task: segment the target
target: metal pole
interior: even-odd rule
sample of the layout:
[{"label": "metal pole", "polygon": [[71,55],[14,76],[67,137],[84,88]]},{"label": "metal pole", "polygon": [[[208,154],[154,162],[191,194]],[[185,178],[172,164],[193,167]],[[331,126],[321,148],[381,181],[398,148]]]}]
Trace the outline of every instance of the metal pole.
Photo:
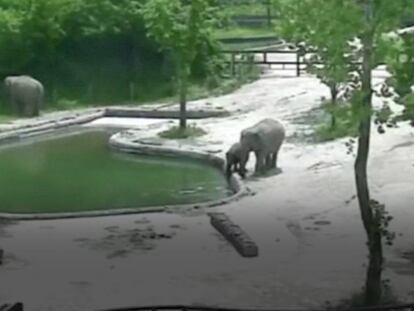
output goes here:
[{"label": "metal pole", "polygon": [[235,74],[235,54],[233,51],[231,54],[231,76],[234,76]]},{"label": "metal pole", "polygon": [[296,76],[299,77],[300,75],[300,54],[298,50],[296,53],[296,65],[297,69]]},{"label": "metal pole", "polygon": [[267,0],[266,2],[267,16],[268,27],[270,28],[272,23],[270,22],[272,22],[271,18],[272,20],[271,13],[271,0]]}]

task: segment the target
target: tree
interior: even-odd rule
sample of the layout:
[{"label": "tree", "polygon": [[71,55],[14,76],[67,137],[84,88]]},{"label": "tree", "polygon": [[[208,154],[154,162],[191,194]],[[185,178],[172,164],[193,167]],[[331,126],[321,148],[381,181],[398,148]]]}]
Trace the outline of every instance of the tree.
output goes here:
[{"label": "tree", "polygon": [[372,110],[372,71],[384,58],[384,34],[394,30],[399,26],[401,17],[406,10],[413,9],[413,1],[365,0],[280,0],[275,2],[281,11],[281,25],[291,38],[304,40],[309,46],[316,46],[316,52],[328,65],[318,73],[325,79],[340,83],[344,82],[345,73],[351,73],[350,59],[357,59],[362,63],[357,69],[357,73],[360,83],[352,98],[352,109],[359,122],[358,149],[354,167],[358,201],[363,225],[367,235],[369,255],[369,262],[365,286],[365,304],[374,305],[380,302],[382,285],[382,271],[383,257],[382,244],[386,226],[389,219],[382,205],[371,199],[368,184],[367,166],[369,154]]},{"label": "tree", "polygon": [[[348,43],[353,25],[344,24],[344,17],[337,9],[338,3],[331,1],[304,1],[299,3],[286,1],[278,1],[279,14],[283,22],[279,25],[277,30],[287,39],[295,42],[300,43],[300,47],[307,55],[311,55],[306,60],[308,72],[315,74],[329,89],[331,97],[328,103],[328,107],[332,118],[331,129],[336,125],[334,112],[340,96],[345,96],[350,94],[350,81],[354,77],[350,74],[356,70],[354,62],[355,58],[352,53],[352,48]],[[328,14],[320,14],[317,10],[318,6],[324,6],[324,12],[331,12]],[[319,23],[314,23],[316,17]],[[335,32],[335,37],[331,36]]]},{"label": "tree", "polygon": [[179,92],[180,114],[180,130],[186,129],[186,108],[188,81],[191,73],[191,66],[197,56],[197,52],[212,45],[212,29],[216,22],[216,12],[210,0],[152,0],[146,2],[141,11],[149,36],[155,39],[159,44],[163,50],[170,52],[174,60]]}]

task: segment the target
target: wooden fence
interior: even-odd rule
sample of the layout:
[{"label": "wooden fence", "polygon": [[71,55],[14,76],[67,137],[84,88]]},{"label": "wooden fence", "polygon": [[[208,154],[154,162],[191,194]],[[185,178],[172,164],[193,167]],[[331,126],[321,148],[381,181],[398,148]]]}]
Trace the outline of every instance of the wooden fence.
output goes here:
[{"label": "wooden fence", "polygon": [[[280,65],[282,70],[287,69],[292,70],[292,69],[292,65],[296,72],[296,76],[299,77],[302,70],[306,70],[309,62],[305,61],[305,56],[313,52],[311,51],[303,51],[298,49],[294,50],[284,50],[268,48],[264,48],[260,49],[240,50],[224,50],[220,51],[221,54],[229,56],[227,62],[230,66],[231,75],[235,76],[235,65],[240,64],[249,64],[247,63],[266,65]],[[291,60],[278,60],[272,59],[272,55],[292,55]],[[324,62],[317,62],[311,61],[312,65],[324,65]],[[362,62],[354,62],[354,65],[361,66]],[[291,66],[290,69],[286,66]]]},{"label": "wooden fence", "polygon": [[[302,54],[297,50],[270,50],[264,49],[256,50],[234,50],[220,51],[220,53],[225,55],[229,55],[229,60],[227,61],[230,65],[231,76],[235,74],[235,64],[244,64],[249,63],[267,65],[281,65],[282,69],[286,69],[286,66],[294,66],[296,70],[296,76],[300,76],[301,70],[301,66],[306,63],[304,62]],[[293,60],[275,60],[268,56],[277,55],[275,54],[289,55],[293,55]],[[250,57],[250,60],[244,59],[243,55],[244,56]]]}]

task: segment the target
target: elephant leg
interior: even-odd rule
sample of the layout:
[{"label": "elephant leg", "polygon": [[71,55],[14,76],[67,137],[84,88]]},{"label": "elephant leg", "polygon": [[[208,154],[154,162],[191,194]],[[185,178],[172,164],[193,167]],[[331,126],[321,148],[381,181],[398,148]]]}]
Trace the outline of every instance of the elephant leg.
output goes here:
[{"label": "elephant leg", "polygon": [[272,154],[270,153],[266,156],[265,161],[265,166],[267,169],[271,168],[272,162]]},{"label": "elephant leg", "polygon": [[25,102],[23,106],[24,111],[24,115],[27,117],[31,117],[34,116],[35,112],[34,104],[36,103],[30,102]]},{"label": "elephant leg", "polygon": [[10,97],[10,102],[14,112],[16,114],[19,116],[22,116],[23,112],[22,108],[22,104],[20,100],[13,94],[11,94]]},{"label": "elephant leg", "polygon": [[23,101],[22,102],[22,106],[23,116],[26,117],[30,117],[31,115],[31,111],[30,106],[27,102]]},{"label": "elephant leg", "polygon": [[278,151],[279,153],[280,147],[279,145],[278,147],[275,151],[273,155],[274,156],[273,159],[272,167],[275,168],[277,167]]},{"label": "elephant leg", "polygon": [[38,99],[34,101],[33,105],[30,105],[30,112],[31,116],[37,116],[39,115],[40,103],[39,99]]},{"label": "elephant leg", "polygon": [[18,112],[18,113],[19,116],[23,116],[24,118],[25,114],[25,107],[24,102],[20,101],[22,100],[17,100],[16,103],[17,108]]},{"label": "elephant leg", "polygon": [[272,168],[270,169],[276,168],[277,153],[276,152],[271,154],[271,159],[269,167]]},{"label": "elephant leg", "polygon": [[265,156],[263,152],[261,151],[256,151],[255,154],[256,158],[255,173],[259,174],[263,173],[264,164],[265,160]]},{"label": "elephant leg", "polygon": [[40,107],[40,103],[38,99],[32,107],[31,115],[34,116],[38,116],[39,114]]}]

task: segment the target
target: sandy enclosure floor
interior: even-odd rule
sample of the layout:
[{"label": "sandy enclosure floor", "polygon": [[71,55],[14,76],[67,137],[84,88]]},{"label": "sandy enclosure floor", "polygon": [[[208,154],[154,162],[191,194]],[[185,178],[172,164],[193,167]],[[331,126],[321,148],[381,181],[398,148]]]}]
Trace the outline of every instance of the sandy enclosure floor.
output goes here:
[{"label": "sandy enclosure floor", "polygon": [[[295,308],[318,307],[327,300],[334,300],[346,297],[363,285],[365,274],[366,251],[364,234],[355,195],[353,168],[354,156],[346,154],[345,140],[316,145],[289,140],[282,147],[279,159],[281,173],[258,179],[249,177],[245,183],[257,194],[225,206],[213,208],[208,211],[224,211],[252,237],[259,247],[259,257],[244,259],[211,227],[206,211],[198,210],[190,213],[134,215],[79,219],[9,223],[0,225],[0,246],[6,250],[5,264],[0,267],[0,301],[23,301],[28,310],[91,310],[138,305],[163,304],[203,304],[213,306],[255,308]],[[219,150],[221,154],[238,138],[241,130],[265,117],[278,118],[285,124],[288,136],[309,131],[309,126],[295,121],[301,115],[305,117],[320,104],[320,97],[329,95],[328,89],[311,76],[294,77],[294,71],[281,71],[272,69],[266,72],[261,79],[229,95],[192,102],[191,107],[223,107],[233,113],[230,117],[195,121],[210,133],[197,142]],[[403,299],[414,301],[414,227],[413,190],[414,174],[412,146],[414,142],[414,130],[403,123],[400,128],[390,130],[384,135],[373,133],[369,167],[370,184],[372,196],[385,204],[395,218],[391,229],[399,233],[393,247],[386,247],[387,265],[385,274]],[[149,137],[171,125],[169,120],[129,120],[112,118],[97,120],[87,126],[114,125],[133,129],[136,136]],[[375,83],[380,82],[383,72],[377,72]],[[254,160],[253,156],[247,169],[253,170]]]}]

